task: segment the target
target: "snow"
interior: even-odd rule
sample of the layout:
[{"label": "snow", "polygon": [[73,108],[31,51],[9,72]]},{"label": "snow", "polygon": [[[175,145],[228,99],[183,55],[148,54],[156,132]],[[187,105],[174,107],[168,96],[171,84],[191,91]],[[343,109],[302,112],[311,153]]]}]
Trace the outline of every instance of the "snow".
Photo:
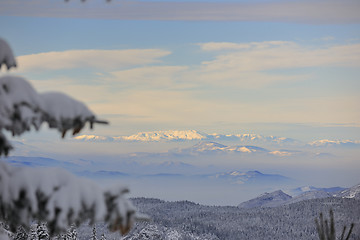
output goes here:
[{"label": "snow", "polygon": [[[28,81],[21,77],[13,76],[1,76],[0,82],[0,155],[4,154],[7,155],[9,150],[12,148],[2,131],[5,130],[9,131],[14,135],[20,135],[34,127],[37,131],[43,122],[47,122],[50,128],[56,128],[62,133],[63,137],[68,130],[73,129],[73,135],[77,134],[85,126],[86,122],[90,122],[90,127],[92,128],[93,123],[106,123],[97,120],[94,114],[82,103],[62,93],[52,92],[39,94]],[[8,69],[17,65],[11,49],[7,42],[0,38],[0,65],[5,64]]]},{"label": "snow", "polygon": [[82,135],[74,137],[74,139],[79,140],[86,141],[90,141],[94,140],[99,141],[105,141],[109,139],[107,137],[92,135]]},{"label": "snow", "polygon": [[0,229],[0,240],[10,240],[10,239],[5,231],[1,228]]},{"label": "snow", "polygon": [[2,63],[3,65],[4,63],[8,70],[9,69],[12,67],[16,67],[16,61],[14,57],[13,53],[10,47],[6,41],[0,38],[0,70],[2,67]]},{"label": "snow", "polygon": [[308,145],[315,147],[319,147],[336,146],[351,146],[360,144],[360,141],[354,140],[333,140],[324,139],[320,140],[317,140],[309,143]]},{"label": "snow", "polygon": [[292,154],[292,153],[285,151],[273,151],[268,153],[270,154],[278,156],[282,156],[280,157],[285,156],[291,156]]},{"label": "snow", "polygon": [[354,186],[341,192],[340,195],[340,197],[345,198],[352,198],[359,199],[360,197],[360,184],[358,184]]},{"label": "snow", "polygon": [[10,131],[15,135],[19,135],[26,131],[30,130],[32,124],[37,130],[42,122],[41,108],[42,110],[42,102],[40,98],[34,88],[24,79],[20,77],[8,76],[0,77],[0,131],[3,128]]},{"label": "snow", "polygon": [[[14,135],[20,135],[34,127],[37,131],[43,122],[47,122],[51,128],[56,128],[65,135],[66,131],[73,128],[73,134],[77,133],[84,127],[86,122],[90,122],[90,125],[97,121],[95,115],[82,103],[62,93],[52,92],[38,94],[31,84],[23,78],[15,76],[4,76],[0,78],[0,132],[4,129],[9,131]],[[9,143],[2,133],[0,139],[6,139],[2,141]],[[2,146],[0,154],[5,152]]]},{"label": "snow", "polygon": [[[125,136],[106,137],[106,141],[130,141],[147,142],[170,141],[192,141],[196,140],[209,141],[237,141],[250,144],[250,143],[273,144],[277,144],[282,145],[299,143],[296,140],[288,138],[280,137],[268,136],[264,136],[256,134],[222,134],[212,133],[208,134],[194,130],[168,130],[165,131],[140,132],[136,134]],[[87,138],[86,139],[87,135],[82,135],[82,138],[78,138],[78,140],[104,141],[104,137],[96,136],[100,138]]]},{"label": "snow", "polygon": [[43,103],[43,109],[46,113],[45,118],[51,128],[56,128],[63,133],[70,129],[74,128],[74,133],[84,127],[84,126],[87,121],[92,122],[95,120],[95,116],[86,106],[86,105],[62,93],[56,92],[48,92],[39,95]]},{"label": "snow", "polygon": [[180,131],[174,130],[170,130],[168,131],[161,131],[145,132],[141,132],[134,135],[128,136],[124,136],[120,139],[131,141],[151,141],[172,140],[200,140],[206,138],[195,130]]},{"label": "snow", "polygon": [[62,169],[23,168],[15,168],[0,161],[0,205],[4,207],[5,212],[0,214],[0,219],[9,221],[10,227],[14,228],[20,224],[27,226],[35,216],[39,220],[54,224],[52,231],[65,231],[73,223],[79,223],[83,222],[89,218],[92,222],[101,221],[106,221],[112,229],[116,230],[120,229],[122,233],[126,232],[138,217],[144,217],[137,213],[136,209],[132,204],[125,196],[129,189],[122,186],[114,186],[108,189],[104,189],[92,181],[85,179],[81,179]]}]

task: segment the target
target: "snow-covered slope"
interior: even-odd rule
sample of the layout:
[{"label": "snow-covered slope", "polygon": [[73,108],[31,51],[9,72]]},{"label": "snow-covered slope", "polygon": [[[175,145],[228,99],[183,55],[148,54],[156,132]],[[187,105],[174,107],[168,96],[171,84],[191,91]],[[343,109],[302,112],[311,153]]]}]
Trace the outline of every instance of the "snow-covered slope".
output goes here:
[{"label": "snow-covered slope", "polygon": [[305,192],[295,197],[294,197],[285,203],[288,204],[299,202],[305,200],[316,199],[332,197],[332,195],[331,194],[324,191],[307,191],[309,192]]},{"label": "snow-covered slope", "polygon": [[301,194],[312,191],[325,192],[331,194],[329,195],[334,195],[335,193],[340,192],[344,190],[346,190],[346,188],[339,187],[321,188],[316,187],[312,186],[303,186],[301,187],[300,187],[287,191],[290,195],[295,196],[301,195]]},{"label": "snow-covered slope", "polygon": [[[242,203],[237,206],[242,208],[265,207],[272,207],[299,202],[306,200],[327,198],[331,198],[335,197],[340,198],[347,198],[360,199],[360,184],[359,184],[347,189],[337,187],[327,188],[305,187],[301,187],[294,189],[289,192],[295,193],[294,198],[286,194],[280,190],[270,193],[263,194],[258,197]],[[291,198],[286,198],[287,195]],[[300,195],[299,192],[303,192]]]},{"label": "snow-covered slope", "polygon": [[280,190],[277,191],[269,193],[265,193],[256,198],[250,200],[242,203],[237,206],[240,208],[245,208],[264,207],[274,207],[279,206],[290,200],[292,197],[289,195]]},{"label": "snow-covered slope", "polygon": [[360,184],[358,184],[348,189],[344,190],[335,196],[338,196],[336,197],[349,198],[360,199]]}]

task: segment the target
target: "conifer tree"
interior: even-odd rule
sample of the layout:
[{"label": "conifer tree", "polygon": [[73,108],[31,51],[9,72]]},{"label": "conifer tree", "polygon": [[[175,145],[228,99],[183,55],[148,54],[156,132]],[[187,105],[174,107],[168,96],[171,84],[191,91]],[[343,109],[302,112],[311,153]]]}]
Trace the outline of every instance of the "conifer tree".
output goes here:
[{"label": "conifer tree", "polygon": [[69,229],[67,231],[66,236],[66,240],[76,240],[78,239],[77,234],[77,230],[75,225],[71,225]]},{"label": "conifer tree", "polygon": [[38,240],[49,240],[50,238],[50,237],[47,227],[46,223],[41,223],[37,225],[37,230]]},{"label": "conifer tree", "polygon": [[97,240],[96,231],[96,226],[94,223],[93,230],[93,231],[91,240]]},{"label": "conifer tree", "polygon": [[101,239],[99,240],[106,240],[106,235],[104,233],[101,235]]},{"label": "conifer tree", "polygon": [[38,224],[32,224],[30,227],[30,232],[28,236],[28,239],[31,240],[38,240],[38,235],[37,228]]},{"label": "conifer tree", "polygon": [[27,240],[28,238],[28,234],[24,228],[20,225],[17,229],[16,234],[15,232],[14,240]]}]

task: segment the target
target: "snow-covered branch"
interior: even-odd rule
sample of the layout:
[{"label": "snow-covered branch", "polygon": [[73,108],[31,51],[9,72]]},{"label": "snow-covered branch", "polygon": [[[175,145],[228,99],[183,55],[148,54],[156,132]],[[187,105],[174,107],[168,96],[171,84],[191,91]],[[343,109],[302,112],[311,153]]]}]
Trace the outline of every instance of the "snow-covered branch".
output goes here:
[{"label": "snow-covered branch", "polygon": [[[32,220],[47,222],[51,234],[61,231],[65,231],[72,223],[77,225],[90,219],[91,222],[100,221],[105,221],[113,231],[118,230],[123,234],[128,232],[134,221],[141,217],[131,203],[125,196],[129,189],[120,186],[109,189],[103,189],[94,182],[85,179],[81,179],[62,169],[38,169],[13,167],[0,161],[0,222],[4,220],[13,232],[20,225],[28,228]],[[92,129],[93,123],[108,123],[104,121],[99,121],[86,105],[62,93],[52,92],[39,94],[28,81],[20,77],[4,76],[0,78],[0,155],[7,155],[12,147],[2,130],[9,131],[14,135],[20,135],[34,127],[38,131],[43,122],[47,122],[50,128],[58,129],[64,137],[68,130],[72,130],[74,135],[80,132],[88,121]],[[4,40],[0,39],[0,69],[3,64],[9,69],[16,66],[16,62],[10,47]],[[0,225],[0,239],[7,237],[4,230]]]},{"label": "snow-covered branch", "polygon": [[[0,78],[0,155],[5,154],[6,156],[11,146],[3,133],[3,129],[9,131],[14,135],[20,135],[34,127],[37,131],[43,122],[47,122],[50,128],[57,128],[62,134],[63,138],[67,131],[72,129],[74,135],[78,133],[85,125],[87,121],[92,129],[93,123],[108,123],[105,121],[99,121],[91,111],[82,103],[62,93],[55,92],[51,92],[39,94],[31,85],[28,81],[20,77],[12,76],[4,76]],[[3,63],[9,68],[16,66],[15,59],[9,46],[4,40],[0,39],[0,68]]]},{"label": "snow-covered branch", "polygon": [[122,234],[127,233],[135,220],[141,217],[132,204],[125,196],[128,191],[125,187],[119,186],[108,189],[103,189],[93,181],[79,178],[62,169],[50,169],[28,168],[19,168],[10,166],[0,161],[0,221],[5,221],[13,232],[20,225],[28,227],[33,219],[47,222],[49,229],[52,234],[60,231],[65,231],[72,224],[80,225],[79,224],[90,219],[91,222],[104,221],[108,223],[110,229],[114,231],[119,229]]},{"label": "snow-covered branch", "polygon": [[9,69],[12,67],[16,67],[16,61],[12,51],[10,47],[6,41],[0,38],[0,70],[3,64]]}]

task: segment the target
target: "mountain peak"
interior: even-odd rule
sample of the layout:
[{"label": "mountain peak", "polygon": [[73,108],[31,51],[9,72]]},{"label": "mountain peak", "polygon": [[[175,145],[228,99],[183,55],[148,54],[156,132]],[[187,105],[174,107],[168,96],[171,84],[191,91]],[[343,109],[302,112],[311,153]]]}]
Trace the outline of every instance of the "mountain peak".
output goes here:
[{"label": "mountain peak", "polygon": [[198,151],[206,151],[221,150],[226,148],[227,146],[214,142],[208,141],[204,141],[206,142],[201,142],[193,146],[192,148],[197,150]]},{"label": "mountain peak", "polygon": [[206,138],[207,137],[195,130],[169,130],[165,131],[161,131],[145,132],[140,132],[136,134],[128,136],[124,136],[120,137],[124,140],[135,141],[155,141],[168,140],[172,141],[187,140],[201,140]]},{"label": "mountain peak", "polygon": [[237,206],[240,208],[245,208],[264,207],[275,207],[280,205],[291,199],[292,199],[292,197],[281,190],[279,190],[269,193],[265,193],[259,196],[258,197],[242,203]]}]

